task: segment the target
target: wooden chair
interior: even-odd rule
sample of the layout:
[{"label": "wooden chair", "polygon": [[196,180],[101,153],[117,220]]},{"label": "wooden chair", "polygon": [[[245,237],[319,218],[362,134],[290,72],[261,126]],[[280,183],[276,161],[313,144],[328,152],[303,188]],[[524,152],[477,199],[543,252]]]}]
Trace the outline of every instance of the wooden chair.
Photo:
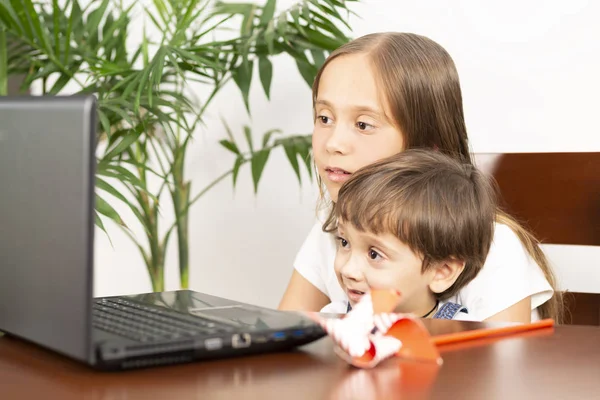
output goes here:
[{"label": "wooden chair", "polygon": [[[481,169],[495,178],[498,184],[504,209],[527,227],[544,244],[580,245],[585,246],[600,246],[600,152],[589,153],[480,153],[475,156],[476,163]],[[566,290],[567,322],[573,324],[600,325],[600,259],[586,260],[587,276],[579,277],[579,281],[585,281],[586,293],[579,292],[577,287],[561,287]],[[566,265],[553,265],[558,271],[559,278],[579,269]],[[599,247],[593,251],[600,255]],[[576,248],[580,251],[586,248]]]}]

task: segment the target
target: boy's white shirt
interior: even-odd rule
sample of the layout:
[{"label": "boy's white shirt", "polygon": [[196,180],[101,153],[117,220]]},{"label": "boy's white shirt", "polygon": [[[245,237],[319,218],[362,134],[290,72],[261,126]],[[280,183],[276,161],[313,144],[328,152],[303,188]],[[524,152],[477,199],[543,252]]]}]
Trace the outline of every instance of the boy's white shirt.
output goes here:
[{"label": "boy's white shirt", "polygon": [[[337,301],[329,303],[329,304],[321,309],[320,312],[324,313],[339,314],[346,314],[348,305],[348,301],[340,300],[342,301]],[[453,319],[457,320],[468,321],[480,321],[476,319],[470,314],[463,312],[458,312]],[[447,302],[440,301],[437,309],[438,311],[441,306]]]},{"label": "boy's white shirt", "polygon": [[[468,309],[468,315],[459,315],[460,320],[464,317],[474,321],[480,321],[488,318],[531,295],[532,321],[539,320],[538,307],[552,297],[553,291],[542,270],[527,252],[515,233],[506,225],[496,224],[493,242],[484,266],[478,275],[456,295],[446,300],[463,305]],[[307,280],[329,297],[331,303],[320,312],[346,313],[347,298],[338,281],[334,269],[334,261],[336,250],[335,236],[321,231],[322,223],[317,221],[304,242],[295,259],[294,268]]]}]

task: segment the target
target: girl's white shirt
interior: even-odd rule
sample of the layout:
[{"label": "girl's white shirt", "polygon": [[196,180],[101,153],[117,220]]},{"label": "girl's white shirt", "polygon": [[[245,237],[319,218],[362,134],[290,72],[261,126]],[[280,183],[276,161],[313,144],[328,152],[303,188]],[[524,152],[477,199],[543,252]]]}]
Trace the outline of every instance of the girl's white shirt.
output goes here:
[{"label": "girl's white shirt", "polygon": [[[495,228],[494,239],[484,266],[478,275],[456,295],[445,300],[464,305],[468,310],[468,320],[480,321],[486,319],[530,296],[532,310],[531,321],[539,320],[538,307],[550,299],[553,295],[553,291],[542,270],[525,249],[517,236],[508,226],[496,223]],[[322,312],[346,313],[343,304],[347,304],[347,297],[340,285],[334,272],[334,262],[336,251],[336,243],[334,235],[322,231],[322,222],[317,220],[304,242],[297,255],[294,264],[295,270],[327,296],[331,302]]]}]

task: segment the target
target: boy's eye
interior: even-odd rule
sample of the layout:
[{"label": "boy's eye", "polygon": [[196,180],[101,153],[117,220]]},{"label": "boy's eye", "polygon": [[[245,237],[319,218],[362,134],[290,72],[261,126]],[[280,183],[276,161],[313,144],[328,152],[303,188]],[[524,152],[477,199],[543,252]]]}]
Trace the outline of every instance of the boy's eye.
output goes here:
[{"label": "boy's eye", "polygon": [[365,122],[358,121],[356,125],[359,129],[360,130],[367,130],[372,128],[373,126]]},{"label": "boy's eye", "polygon": [[339,242],[342,248],[343,246],[344,248],[348,246],[348,244],[349,244],[347,240],[341,237],[337,237],[337,239]]},{"label": "boy's eye", "polygon": [[372,249],[370,250],[369,251],[369,258],[373,260],[375,260],[382,257],[381,256],[377,251],[376,251]]}]

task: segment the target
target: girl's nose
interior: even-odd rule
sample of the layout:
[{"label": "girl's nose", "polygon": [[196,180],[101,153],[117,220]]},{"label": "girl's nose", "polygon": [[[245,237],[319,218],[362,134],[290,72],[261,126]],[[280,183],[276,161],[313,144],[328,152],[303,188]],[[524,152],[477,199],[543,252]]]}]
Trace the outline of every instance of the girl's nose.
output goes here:
[{"label": "girl's nose", "polygon": [[328,153],[333,154],[337,154],[339,155],[348,153],[350,148],[350,144],[349,140],[350,132],[342,126],[338,125],[333,128],[333,130],[326,143],[326,149]]}]

